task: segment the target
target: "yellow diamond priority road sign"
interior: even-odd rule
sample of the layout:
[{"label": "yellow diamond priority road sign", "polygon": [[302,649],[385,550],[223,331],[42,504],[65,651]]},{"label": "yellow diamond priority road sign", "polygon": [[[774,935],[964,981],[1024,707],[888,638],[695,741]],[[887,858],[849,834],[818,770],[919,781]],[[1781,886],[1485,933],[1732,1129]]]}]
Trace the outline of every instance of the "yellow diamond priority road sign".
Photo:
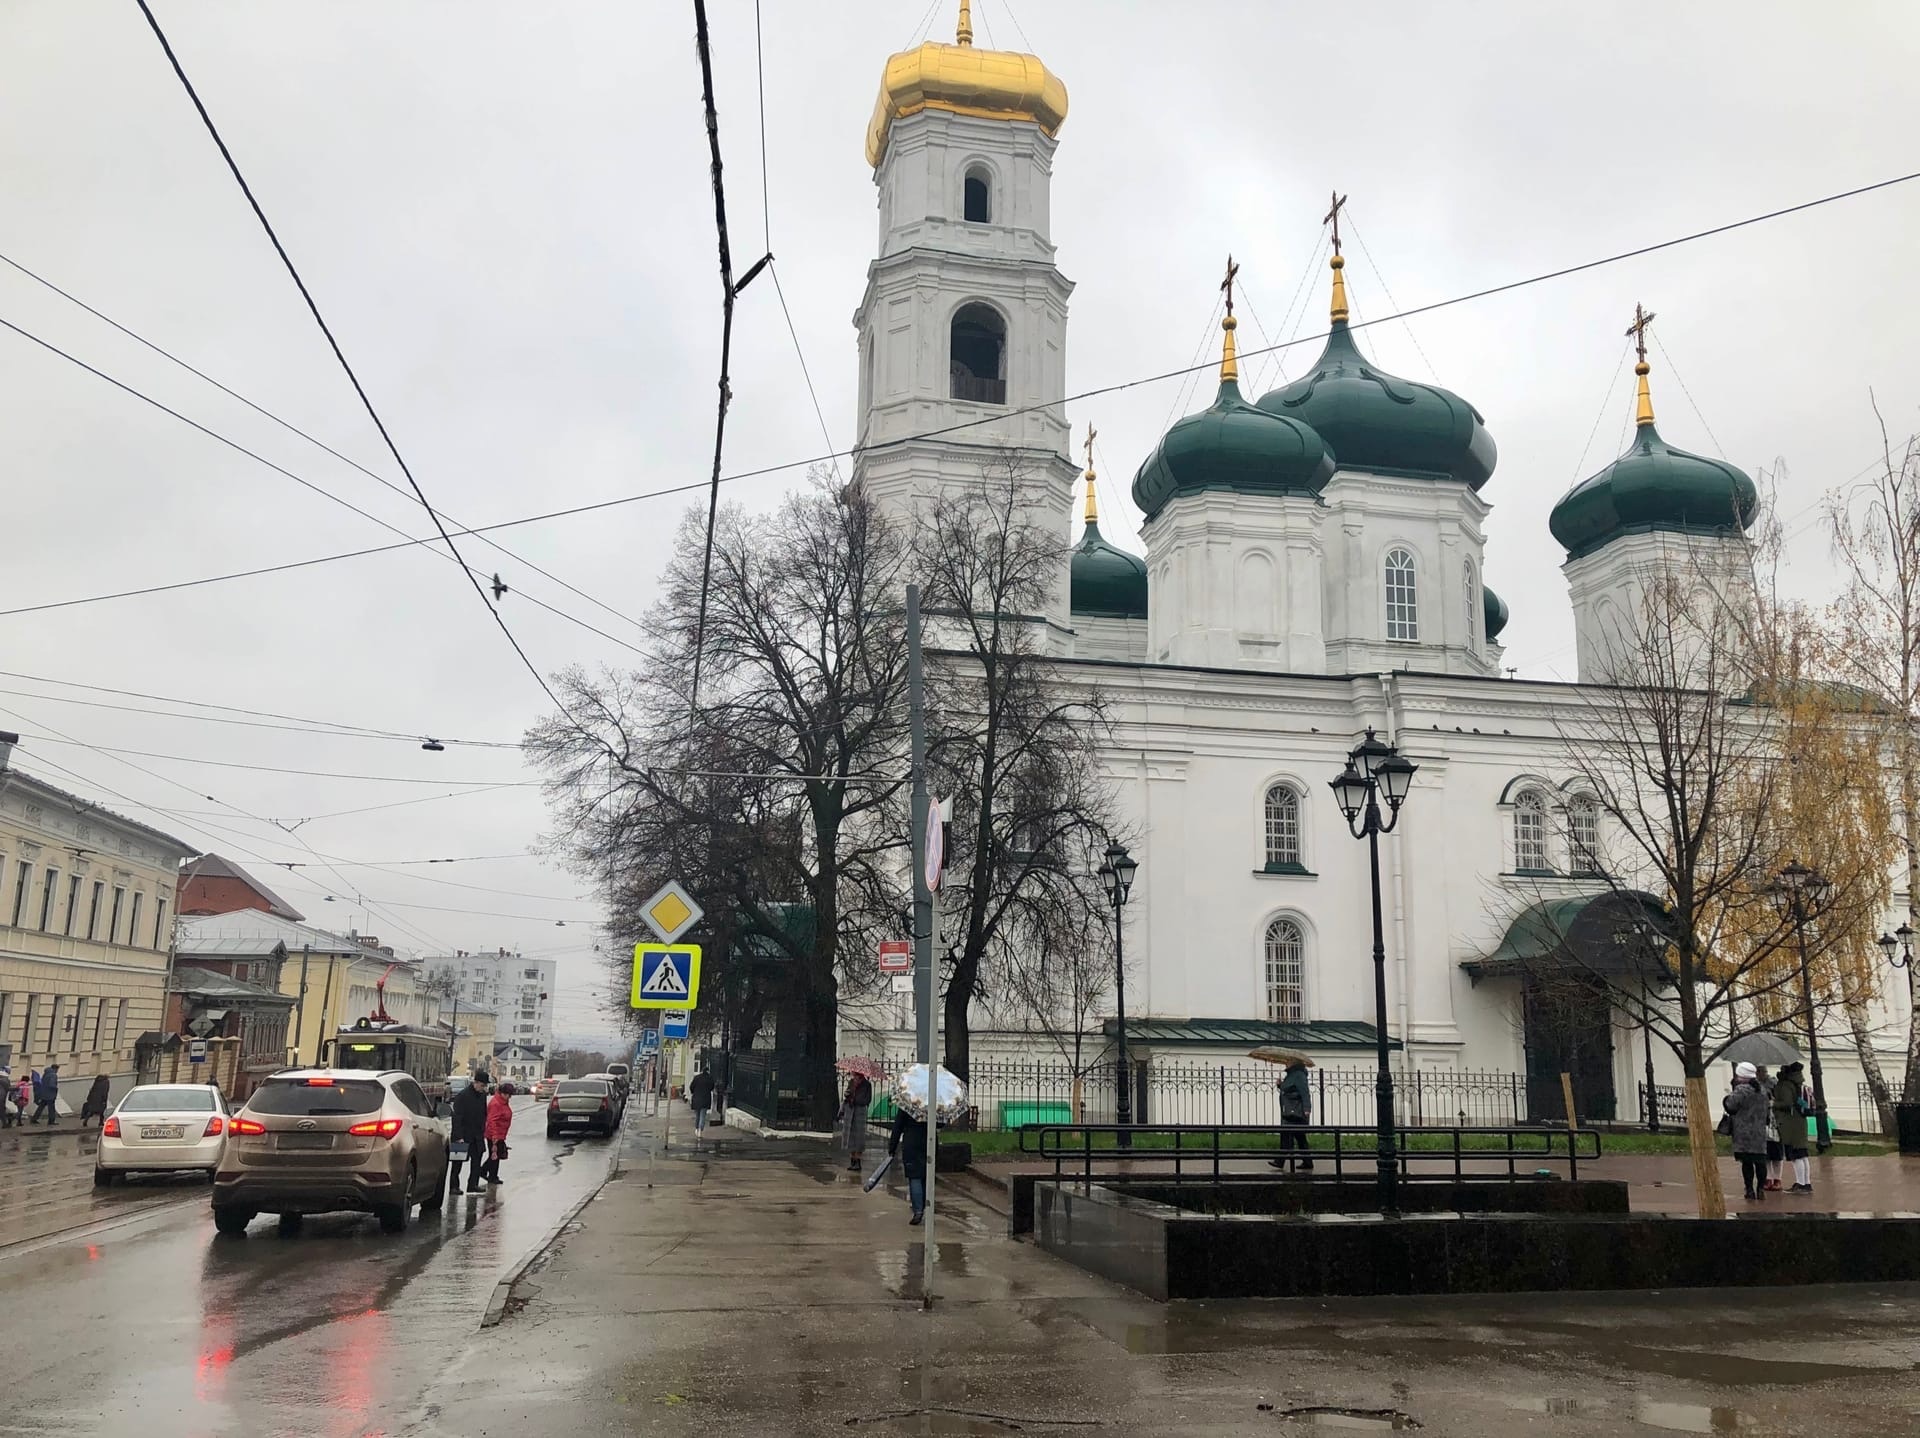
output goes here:
[{"label": "yellow diamond priority road sign", "polygon": [[703,911],[677,882],[670,881],[645,903],[642,913],[649,926],[664,944],[672,944],[703,917]]}]

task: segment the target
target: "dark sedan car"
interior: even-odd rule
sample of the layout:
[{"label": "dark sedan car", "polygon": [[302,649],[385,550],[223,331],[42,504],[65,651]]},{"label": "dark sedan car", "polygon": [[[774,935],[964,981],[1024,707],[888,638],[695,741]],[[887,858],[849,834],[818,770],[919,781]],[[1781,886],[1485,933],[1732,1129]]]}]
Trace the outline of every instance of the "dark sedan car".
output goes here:
[{"label": "dark sedan car", "polygon": [[608,1079],[585,1078],[560,1081],[547,1109],[547,1134],[551,1138],[567,1133],[596,1132],[609,1137],[617,1130],[620,1119],[620,1106],[614,1085]]}]

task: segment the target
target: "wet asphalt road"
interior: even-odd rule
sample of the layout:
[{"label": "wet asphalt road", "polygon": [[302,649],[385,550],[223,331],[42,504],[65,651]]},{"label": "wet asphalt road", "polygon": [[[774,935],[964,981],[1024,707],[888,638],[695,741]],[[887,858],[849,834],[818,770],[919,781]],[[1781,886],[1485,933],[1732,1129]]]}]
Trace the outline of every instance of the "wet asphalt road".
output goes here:
[{"label": "wet asphalt road", "polygon": [[385,1236],[370,1217],[353,1215],[309,1217],[298,1237],[281,1238],[271,1216],[257,1220],[244,1238],[220,1238],[214,1232],[204,1183],[118,1190],[93,1201],[90,1146],[81,1155],[73,1140],[36,1163],[0,1154],[0,1218],[15,1205],[14,1191],[85,1206],[82,1227],[0,1248],[0,1309],[13,1333],[0,1386],[0,1434],[169,1438],[214,1434],[315,1435],[336,1438],[393,1432],[393,1416],[413,1411],[453,1354],[472,1341],[496,1282],[549,1232],[568,1209],[605,1178],[614,1146],[603,1139],[546,1140],[537,1107],[516,1108],[516,1126],[502,1186],[483,1197],[451,1196],[442,1213],[416,1217],[405,1235]]}]

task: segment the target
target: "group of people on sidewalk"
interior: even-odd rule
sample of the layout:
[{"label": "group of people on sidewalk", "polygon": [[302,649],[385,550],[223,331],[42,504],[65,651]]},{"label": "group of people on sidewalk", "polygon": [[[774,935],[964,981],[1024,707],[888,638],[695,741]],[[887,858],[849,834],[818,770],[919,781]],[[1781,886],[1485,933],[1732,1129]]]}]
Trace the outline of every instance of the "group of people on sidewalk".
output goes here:
[{"label": "group of people on sidewalk", "polygon": [[1746,1200],[1762,1202],[1766,1193],[1782,1191],[1787,1165],[1791,1165],[1793,1182],[1783,1191],[1803,1194],[1813,1192],[1808,1147],[1808,1118],[1813,1110],[1812,1098],[1805,1085],[1803,1063],[1796,1061],[1783,1066],[1777,1078],[1769,1078],[1764,1067],[1745,1062],[1737,1064],[1732,1087],[1723,1100],[1722,1130],[1731,1136],[1734,1155],[1741,1167]]},{"label": "group of people on sidewalk", "polygon": [[[58,1126],[59,1066],[55,1061],[38,1070],[30,1070],[16,1077],[5,1066],[0,1066],[0,1129],[44,1122],[51,1128]],[[80,1112],[80,1124],[83,1129],[90,1120],[103,1126],[107,1115],[110,1078],[102,1072],[93,1078]]]},{"label": "group of people on sidewalk", "polygon": [[500,1162],[509,1156],[508,1137],[512,1124],[511,1098],[516,1090],[510,1081],[494,1086],[485,1072],[475,1074],[471,1082],[453,1099],[450,1132],[454,1155],[449,1164],[449,1189],[460,1190],[463,1164],[467,1170],[466,1192],[479,1192],[483,1186],[501,1184]]},{"label": "group of people on sidewalk", "polygon": [[[898,1158],[908,1185],[911,1227],[923,1224],[926,1201],[927,1147],[927,1126],[925,1121],[896,1106],[887,1146],[889,1156]],[[863,1165],[870,1111],[874,1096],[873,1084],[865,1075],[853,1074],[845,1091],[835,1125],[843,1130],[849,1153],[848,1170],[859,1171]]]}]

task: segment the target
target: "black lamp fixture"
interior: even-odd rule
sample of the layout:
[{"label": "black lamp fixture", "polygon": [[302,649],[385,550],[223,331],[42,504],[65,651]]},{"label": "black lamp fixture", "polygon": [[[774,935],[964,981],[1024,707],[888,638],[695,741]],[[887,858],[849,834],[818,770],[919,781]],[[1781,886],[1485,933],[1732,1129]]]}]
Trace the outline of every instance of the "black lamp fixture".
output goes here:
[{"label": "black lamp fixture", "polygon": [[[1376,1158],[1380,1208],[1385,1215],[1397,1212],[1398,1161],[1387,1018],[1384,936],[1378,838],[1394,829],[1418,768],[1368,728],[1362,740],[1348,755],[1345,768],[1330,784],[1338,806],[1354,838],[1368,841],[1371,885],[1376,1035]],[[1380,802],[1384,798],[1387,809],[1383,815]]]},{"label": "black lamp fixture", "polygon": [[[1117,1042],[1116,1049],[1116,1122],[1124,1126],[1132,1123],[1132,1098],[1127,1043],[1124,988],[1123,913],[1139,864],[1116,838],[1108,843],[1098,872],[1114,914]],[[1119,1136],[1120,1146],[1129,1146],[1130,1135],[1123,1133]]]},{"label": "black lamp fixture", "polygon": [[1814,1093],[1816,1149],[1825,1153],[1832,1141],[1818,1041],[1817,1022],[1806,936],[1806,923],[1811,911],[1820,910],[1832,896],[1835,885],[1818,871],[1793,861],[1779,870],[1772,890],[1793,928],[1799,954],[1799,974],[1808,1050],[1808,1067]]},{"label": "black lamp fixture", "polygon": [[1912,961],[1912,939],[1915,931],[1904,921],[1892,934],[1883,933],[1876,942],[1882,950],[1891,966],[1897,969],[1906,969]]}]

